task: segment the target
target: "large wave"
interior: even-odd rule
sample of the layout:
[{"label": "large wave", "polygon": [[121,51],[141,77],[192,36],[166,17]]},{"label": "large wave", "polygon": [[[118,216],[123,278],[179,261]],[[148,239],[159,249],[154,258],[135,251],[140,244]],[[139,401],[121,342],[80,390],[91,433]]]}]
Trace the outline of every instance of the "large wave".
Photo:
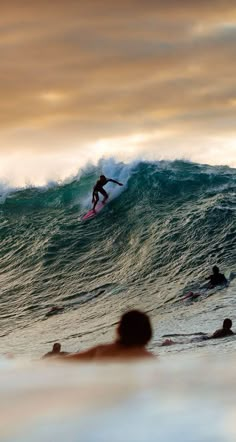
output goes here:
[{"label": "large wave", "polygon": [[[194,287],[195,281],[203,279],[210,266],[217,263],[229,272],[235,265],[236,203],[236,171],[227,167],[211,167],[182,161],[168,162],[138,162],[130,164],[117,163],[113,160],[103,160],[96,166],[91,166],[81,171],[78,176],[68,182],[51,184],[42,188],[29,188],[7,192],[0,207],[1,270],[1,314],[0,329],[3,334],[8,333],[18,327],[23,327],[43,319],[50,306],[59,304],[66,311],[90,302],[98,297],[113,297],[114,310],[129,305],[140,305],[140,300],[145,296],[151,301],[146,303],[146,309],[158,308],[176,301],[186,289]],[[81,222],[82,215],[91,205],[91,192],[94,182],[101,173],[124,182],[124,187],[107,186],[111,201],[97,217],[87,222]]]}]

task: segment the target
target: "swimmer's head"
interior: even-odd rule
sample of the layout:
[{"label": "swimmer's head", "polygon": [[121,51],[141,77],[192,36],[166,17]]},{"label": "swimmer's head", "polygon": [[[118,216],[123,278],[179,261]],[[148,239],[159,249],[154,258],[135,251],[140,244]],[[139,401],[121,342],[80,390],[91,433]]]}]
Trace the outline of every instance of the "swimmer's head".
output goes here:
[{"label": "swimmer's head", "polygon": [[227,318],[226,318],[223,323],[223,329],[230,330],[232,326],[232,322],[231,319]]},{"label": "swimmer's head", "polygon": [[53,348],[53,352],[55,353],[59,353],[61,349],[61,344],[59,343],[54,343]]},{"label": "swimmer's head", "polygon": [[215,267],[214,265],[212,269],[214,274],[218,274],[219,272],[219,267],[215,265]]},{"label": "swimmer's head", "polygon": [[118,326],[118,330],[119,341],[122,345],[126,346],[143,347],[149,342],[152,337],[152,329],[149,317],[144,313],[137,310],[131,310],[122,316]]}]

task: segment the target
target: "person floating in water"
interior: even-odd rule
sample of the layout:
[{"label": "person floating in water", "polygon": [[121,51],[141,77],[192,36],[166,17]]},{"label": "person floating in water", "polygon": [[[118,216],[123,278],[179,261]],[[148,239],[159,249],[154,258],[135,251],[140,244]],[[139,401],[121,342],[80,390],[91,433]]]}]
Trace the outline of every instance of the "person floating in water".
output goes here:
[{"label": "person floating in water", "polygon": [[88,360],[113,359],[125,360],[155,357],[146,347],[152,337],[152,328],[150,320],[147,314],[137,310],[131,310],[122,315],[117,327],[117,337],[113,342],[96,346],[86,351],[69,355],[65,357],[65,360],[72,361]]},{"label": "person floating in water", "polygon": [[99,179],[96,183],[93,189],[92,201],[93,205],[93,210],[95,213],[95,208],[99,200],[99,193],[101,193],[102,194],[104,198],[102,202],[104,205],[108,198],[108,194],[107,193],[103,188],[108,182],[112,182],[119,185],[119,186],[123,186],[123,184],[115,180],[106,178],[104,175],[101,175]]},{"label": "person floating in water", "polygon": [[[199,341],[222,338],[234,335],[235,333],[231,330],[232,324],[232,320],[228,318],[227,318],[225,319],[224,319],[222,328],[218,329],[211,335],[210,336],[204,333],[200,332],[198,337],[190,339],[189,343],[192,342],[199,342]],[[169,346],[175,344],[183,344],[184,342],[173,341],[172,339],[167,339],[160,345],[163,346]]]},{"label": "person floating in water", "polygon": [[234,335],[234,333],[231,329],[232,325],[232,323],[231,319],[227,318],[223,321],[223,326],[222,328],[215,331],[208,339],[212,339],[221,338],[229,336]]},{"label": "person floating in water", "polygon": [[222,285],[226,285],[228,282],[226,278],[223,274],[219,272],[219,267],[215,266],[213,266],[212,270],[213,274],[206,278],[206,280],[209,280],[209,288],[214,288],[215,286]]},{"label": "person floating in water", "polygon": [[51,357],[56,357],[66,355],[70,353],[66,352],[62,352],[61,349],[61,344],[59,343],[54,343],[52,350],[44,355],[43,358],[43,359]]}]

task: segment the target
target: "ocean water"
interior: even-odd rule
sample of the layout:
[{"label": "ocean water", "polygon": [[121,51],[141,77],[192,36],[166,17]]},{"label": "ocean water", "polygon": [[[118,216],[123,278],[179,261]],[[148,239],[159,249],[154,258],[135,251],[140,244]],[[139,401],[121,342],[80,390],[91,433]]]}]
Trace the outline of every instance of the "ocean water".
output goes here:
[{"label": "ocean water", "polygon": [[[220,327],[225,317],[231,317],[236,332],[236,170],[225,167],[212,167],[182,161],[122,164],[111,160],[102,160],[97,167],[90,166],[66,182],[49,184],[43,188],[10,189],[2,185],[0,212],[0,279],[1,283],[0,306],[0,442],[62,442],[67,441],[100,442],[157,442],[232,442],[236,441],[235,408],[236,379],[235,374],[235,337],[207,341],[201,340],[200,332],[211,333]],[[124,364],[74,364],[40,361],[41,355],[50,350],[55,341],[61,342],[64,351],[77,351],[114,338],[116,325],[121,314],[131,308],[142,309],[150,315],[154,333],[150,348],[158,357],[154,361]],[[98,216],[86,222],[82,222],[82,216],[91,206],[91,190],[96,179],[101,173],[124,182],[124,187],[108,184],[110,200]],[[229,287],[206,290],[205,279],[217,263],[230,281]],[[183,300],[183,296],[191,290],[202,294],[195,300]],[[165,347],[160,345],[166,337],[171,337],[177,344]],[[59,310],[51,316],[50,309],[56,305]]]},{"label": "ocean water", "polygon": [[[95,343],[105,342],[113,338],[115,326],[121,314],[131,308],[142,309],[150,315],[154,330],[154,337],[150,347],[157,354],[196,351],[214,352],[219,346],[230,352],[235,346],[234,337],[218,342],[192,342],[192,337],[199,332],[210,333],[221,326],[224,317],[236,318],[236,215],[236,170],[228,167],[213,167],[181,161],[167,162],[138,162],[130,164],[118,163],[112,160],[101,160],[97,167],[91,166],[79,172],[78,176],[62,183],[51,183],[42,188],[11,189],[3,188],[0,209],[0,278],[1,284],[0,307],[0,352],[37,358],[50,349],[54,341],[61,341],[64,350],[75,351],[85,348]],[[81,221],[82,216],[91,206],[91,191],[95,181],[101,173],[123,182],[124,186],[120,187],[110,183],[106,187],[111,199],[98,216],[86,222]],[[231,281],[229,287],[208,291],[204,289],[205,277],[209,275],[213,264],[218,265]],[[179,344],[168,347],[160,347],[164,335],[179,335],[174,338]],[[184,301],[182,296],[191,290],[203,293],[196,301]],[[53,306],[61,308],[55,315],[47,315]]]}]

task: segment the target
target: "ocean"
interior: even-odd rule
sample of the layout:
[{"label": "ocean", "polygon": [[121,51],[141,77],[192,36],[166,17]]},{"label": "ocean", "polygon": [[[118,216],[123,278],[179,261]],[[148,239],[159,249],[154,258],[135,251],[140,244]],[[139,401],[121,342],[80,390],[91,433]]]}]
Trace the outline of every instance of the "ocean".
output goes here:
[{"label": "ocean", "polygon": [[[126,164],[110,159],[100,161],[97,166],[88,166],[74,177],[62,182],[51,182],[40,188],[29,186],[23,189],[13,189],[2,184],[0,212],[0,235],[1,239],[0,262],[1,293],[0,298],[0,442],[70,441],[97,442],[102,441],[153,442],[159,440],[167,442],[232,442],[236,440],[235,411],[235,336],[214,340],[202,340],[201,333],[211,333],[221,326],[224,318],[231,317],[236,332],[236,241],[236,170],[228,167],[216,167],[183,161],[137,162]],[[122,313],[130,309],[140,309],[148,313],[152,322],[154,335],[149,347],[157,357],[155,361],[124,364],[75,364],[41,361],[41,356],[52,348],[53,342],[61,342],[63,351],[79,351],[97,343],[107,342],[114,338],[116,325]],[[123,182],[124,187],[108,184],[109,202],[95,218],[84,222],[81,217],[91,208],[91,190],[100,173]],[[229,287],[219,287],[209,291],[206,287],[206,278],[216,263],[229,280]],[[195,299],[182,299],[190,291],[201,294]],[[161,346],[166,338],[174,340],[175,345]]]},{"label": "ocean", "polygon": [[[125,164],[112,159],[100,161],[97,166],[88,166],[76,176],[61,183],[50,183],[43,188],[8,189],[4,187],[1,197],[0,214],[0,236],[1,240],[0,263],[1,292],[0,301],[0,352],[39,357],[51,348],[53,342],[60,341],[65,351],[75,351],[86,348],[95,343],[106,342],[114,337],[114,328],[121,314],[129,309],[142,309],[150,315],[154,330],[154,338],[150,347],[155,353],[187,351],[198,346],[210,349],[222,343],[191,343],[191,335],[200,332],[210,333],[220,327],[225,316],[235,320],[236,266],[236,170],[228,167],[216,167],[183,161],[139,162]],[[91,192],[96,179],[102,173],[125,184],[121,187],[109,183],[106,188],[111,198],[100,214],[84,223],[81,216],[91,207]],[[216,263],[231,281],[229,287],[210,291],[204,290],[205,279]],[[180,335],[177,340],[182,344],[160,349],[163,335]],[[202,295],[195,301],[181,299],[189,290],[196,292],[202,291]],[[224,346],[234,345],[234,339],[230,338]],[[59,309],[51,316],[50,311],[55,305]]]}]

